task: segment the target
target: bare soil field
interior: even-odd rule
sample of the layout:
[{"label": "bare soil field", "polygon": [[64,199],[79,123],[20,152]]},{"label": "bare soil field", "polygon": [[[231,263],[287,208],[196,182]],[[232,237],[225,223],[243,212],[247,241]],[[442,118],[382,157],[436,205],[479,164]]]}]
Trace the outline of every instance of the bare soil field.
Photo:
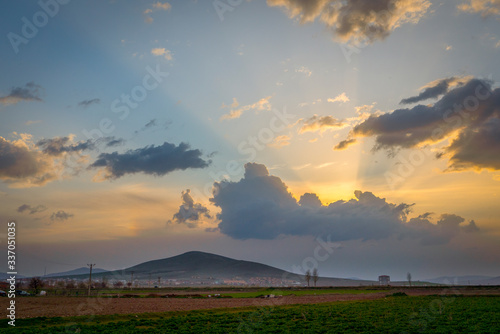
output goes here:
[{"label": "bare soil field", "polygon": [[[90,315],[130,314],[153,312],[185,311],[194,310],[258,306],[276,306],[296,304],[310,304],[341,301],[362,300],[370,300],[383,298],[389,294],[388,292],[379,292],[364,294],[333,294],[298,296],[287,296],[272,298],[159,298],[97,298],[53,296],[39,297],[26,297],[16,298],[16,318],[81,316]],[[446,287],[448,288],[424,289],[393,289],[391,293],[401,291],[411,296],[428,295],[500,295],[500,288],[495,289],[469,288],[461,288]],[[5,312],[9,302],[8,298],[0,298],[0,306]]]}]

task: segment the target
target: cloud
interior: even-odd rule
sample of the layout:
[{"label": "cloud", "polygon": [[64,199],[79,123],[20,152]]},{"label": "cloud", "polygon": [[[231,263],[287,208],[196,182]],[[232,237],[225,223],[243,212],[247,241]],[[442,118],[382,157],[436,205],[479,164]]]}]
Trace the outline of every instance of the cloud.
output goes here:
[{"label": "cloud", "polygon": [[51,181],[55,180],[61,172],[62,166],[54,160],[55,158],[42,153],[31,140],[31,135],[21,134],[19,139],[10,141],[0,136],[0,179],[17,187],[23,187],[42,186]]},{"label": "cloud", "polygon": [[22,188],[39,186],[43,186],[52,181],[59,179],[64,179],[78,174],[86,166],[88,156],[82,155],[83,151],[89,151],[96,150],[100,144],[109,147],[119,145],[125,141],[114,137],[104,137],[97,140],[90,140],[74,142],[74,135],[39,140],[35,143],[30,134],[13,134],[19,138],[15,140],[10,140],[0,137],[0,179],[14,187]]},{"label": "cloud", "polygon": [[334,150],[344,150],[348,148],[349,146],[353,145],[358,142],[357,141],[355,138],[350,138],[352,139],[347,139],[340,142],[334,147]]},{"label": "cloud", "polygon": [[37,85],[33,82],[29,82],[23,87],[13,87],[8,95],[0,96],[0,103],[5,105],[9,105],[16,104],[23,101],[37,101],[39,102],[44,101],[40,97],[40,91],[42,88],[41,86]]},{"label": "cloud", "polygon": [[341,93],[341,94],[334,98],[328,98],[328,100],[327,101],[331,103],[338,102],[345,103],[350,101],[350,100],[347,96],[345,92]]},{"label": "cloud", "polygon": [[119,146],[125,143],[126,142],[124,139],[120,138],[116,139],[113,135],[112,137],[105,137],[103,138],[105,143],[107,147],[110,147]]},{"label": "cloud", "polygon": [[319,131],[324,132],[324,131],[336,128],[341,128],[345,126],[344,121],[338,120],[331,116],[321,116],[315,115],[307,119],[299,119],[295,124],[301,124],[299,131],[299,133],[311,132],[315,132]]},{"label": "cloud", "polygon": [[[263,110],[270,111],[272,108],[271,104],[269,101],[273,96],[267,96],[252,104],[247,105],[240,107],[238,101],[234,97],[232,106],[231,104],[231,109],[229,113],[221,116],[220,120],[226,120],[239,118],[245,112],[251,110],[261,111]],[[224,103],[222,108],[229,108]]]},{"label": "cloud", "polygon": [[95,99],[85,100],[84,100],[78,103],[78,106],[82,106],[82,107],[86,108],[91,105],[94,104],[98,104],[102,101],[98,98],[93,98]]},{"label": "cloud", "polygon": [[331,241],[364,240],[384,239],[393,236],[415,238],[426,244],[446,243],[458,233],[473,232],[477,229],[474,222],[463,225],[464,219],[454,215],[446,215],[436,224],[425,225],[424,229],[415,221],[406,221],[412,205],[404,203],[394,204],[376,196],[370,192],[355,191],[355,199],[334,202],[324,206],[315,193],[303,194],[298,203],[289,191],[287,186],[280,178],[270,175],[265,165],[249,162],[245,167],[245,176],[238,182],[224,181],[214,183],[214,195],[210,201],[222,211],[216,216],[220,221],[219,226],[220,232],[236,239],[276,239],[279,235],[302,236],[331,235]]},{"label": "cloud", "polygon": [[308,68],[304,66],[302,66],[296,69],[295,70],[296,73],[300,73],[306,75],[308,77],[310,77],[312,75],[312,71]]},{"label": "cloud", "polygon": [[406,98],[401,100],[400,104],[411,104],[423,101],[429,99],[433,98],[437,98],[442,95],[448,92],[450,88],[452,88],[458,85],[463,85],[466,81],[471,79],[470,77],[464,78],[454,77],[433,81],[420,89],[424,90],[417,96]]},{"label": "cloud", "polygon": [[457,8],[463,12],[476,13],[481,13],[482,17],[495,16],[500,16],[500,0],[469,0],[466,2],[458,5]]},{"label": "cloud", "polygon": [[69,219],[73,217],[74,217],[74,215],[70,213],[68,213],[62,210],[60,210],[56,212],[53,212],[49,219],[53,222],[56,221],[61,221],[61,222]]},{"label": "cloud", "polygon": [[373,0],[369,1],[351,0],[267,0],[268,6],[276,6],[285,8],[291,18],[298,18],[301,23],[313,22],[317,19],[324,23],[338,41],[358,43],[363,42],[372,42],[386,38],[398,27],[406,23],[417,23],[427,12],[431,4],[428,0]]},{"label": "cloud", "polygon": [[291,137],[287,135],[280,135],[282,136],[277,136],[273,141],[272,143],[268,144],[268,146],[280,149],[279,148],[290,145],[290,143]]},{"label": "cloud", "polygon": [[24,205],[19,206],[17,210],[17,211],[21,213],[28,212],[29,214],[33,214],[42,212],[48,209],[47,208],[47,207],[43,205],[38,205],[34,207],[31,207],[33,206],[26,204],[22,204]]},{"label": "cloud", "polygon": [[171,61],[173,58],[171,51],[164,48],[154,48],[151,50],[151,54],[152,54],[155,56],[164,56],[165,59]]},{"label": "cloud", "polygon": [[96,147],[95,141],[91,139],[72,144],[73,137],[68,136],[66,137],[56,137],[48,139],[43,139],[38,141],[36,145],[41,148],[43,153],[54,156],[60,156],[64,153],[79,153],[85,150],[94,150]]},{"label": "cloud", "polygon": [[450,144],[439,152],[437,158],[448,157],[449,161],[448,170],[485,169],[500,170],[500,137],[500,88],[492,90],[492,82],[478,79],[469,79],[467,82],[450,90],[433,105],[418,105],[409,109],[399,109],[389,113],[372,115],[362,122],[354,127],[350,134],[350,138],[367,136],[375,138],[374,150],[384,149],[391,150],[399,148],[415,148],[437,143],[445,139],[449,140]]},{"label": "cloud", "polygon": [[199,203],[195,203],[190,193],[190,189],[186,189],[188,190],[182,192],[181,199],[182,197],[182,203],[179,208],[179,211],[173,215],[173,221],[180,224],[186,224],[189,228],[193,228],[198,226],[202,217],[208,218],[212,218],[209,212],[208,208]]},{"label": "cloud", "polygon": [[143,148],[128,151],[124,153],[112,152],[114,153],[101,153],[95,161],[88,168],[103,168],[106,173],[104,179],[116,179],[128,174],[142,173],[150,175],[161,176],[176,170],[184,170],[190,168],[204,168],[210,166],[211,160],[206,161],[201,158],[202,153],[199,149],[190,150],[188,144],[182,143],[177,146],[166,142],[159,146],[147,146]]},{"label": "cloud", "polygon": [[163,10],[168,11],[172,8],[171,4],[167,2],[163,3],[158,1],[158,2],[152,4],[152,8],[149,8],[144,11],[143,14],[145,17],[145,22],[147,23],[151,23],[155,20],[149,15],[151,14],[155,11],[159,10]]},{"label": "cloud", "polygon": [[159,2],[157,2],[153,4],[153,8],[157,9],[166,10],[170,10],[171,8],[171,4],[167,2],[163,3],[162,3],[158,1]]}]

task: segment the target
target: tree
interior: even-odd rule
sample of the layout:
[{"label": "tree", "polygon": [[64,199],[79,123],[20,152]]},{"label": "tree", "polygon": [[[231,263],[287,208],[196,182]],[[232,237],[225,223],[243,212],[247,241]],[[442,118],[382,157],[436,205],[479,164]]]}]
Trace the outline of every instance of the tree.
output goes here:
[{"label": "tree", "polygon": [[305,274],[305,279],[307,283],[308,288],[310,286],[311,274],[310,270],[308,269]]},{"label": "tree", "polygon": [[315,288],[316,286],[316,284],[319,278],[318,273],[318,272],[317,268],[314,268],[313,270],[312,277],[314,284]]},{"label": "tree", "polygon": [[123,282],[121,281],[117,281],[113,283],[113,286],[116,288],[122,288],[123,286]]},{"label": "tree", "polygon": [[407,279],[409,283],[410,288],[411,287],[411,283],[412,277],[410,272],[408,272],[407,275]]},{"label": "tree", "polygon": [[35,295],[39,293],[44,284],[40,277],[34,277],[30,279],[29,287]]},{"label": "tree", "polygon": [[78,284],[78,288],[81,289],[86,289],[87,287],[88,286],[84,283],[86,282],[80,281]]}]

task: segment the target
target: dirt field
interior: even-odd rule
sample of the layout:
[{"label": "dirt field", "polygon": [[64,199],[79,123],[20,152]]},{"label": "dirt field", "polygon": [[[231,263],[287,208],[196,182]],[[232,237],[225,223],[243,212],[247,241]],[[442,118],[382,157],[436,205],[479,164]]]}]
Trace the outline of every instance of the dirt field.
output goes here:
[{"label": "dirt field", "polygon": [[[289,296],[265,299],[257,298],[234,298],[222,299],[210,298],[202,299],[180,298],[96,298],[74,297],[28,297],[16,298],[16,318],[47,317],[57,317],[108,314],[129,314],[151,312],[184,311],[202,309],[225,308],[253,306],[276,306],[294,304],[307,304],[340,301],[376,299],[386,297],[387,292],[365,294],[347,294],[341,295],[335,294],[311,296]],[[407,289],[403,291],[409,295],[452,295],[463,294],[470,295],[493,294],[500,295],[500,290],[464,289],[443,288],[441,289]],[[6,297],[0,299],[0,307],[5,311],[9,301]]]}]

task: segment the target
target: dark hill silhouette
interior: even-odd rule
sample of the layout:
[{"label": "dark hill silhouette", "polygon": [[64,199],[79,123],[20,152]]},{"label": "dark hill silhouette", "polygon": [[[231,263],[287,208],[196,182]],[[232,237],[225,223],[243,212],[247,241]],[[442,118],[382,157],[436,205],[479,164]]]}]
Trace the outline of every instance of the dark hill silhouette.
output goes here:
[{"label": "dark hill silhouette", "polygon": [[[290,273],[284,270],[267,265],[255,262],[234,259],[214,254],[198,251],[191,251],[186,253],[168,258],[149,261],[124,269],[99,273],[93,273],[93,278],[99,279],[105,276],[109,280],[124,280],[129,281],[133,274],[134,280],[156,280],[158,276],[164,281],[169,279],[174,280],[197,282],[204,282],[203,285],[208,284],[221,284],[222,280],[229,280],[234,279],[243,280],[263,278],[263,284],[280,284],[282,279],[298,282],[305,285],[304,276]],[[337,278],[319,277],[318,286],[348,286],[371,285],[375,283],[374,281],[357,280]],[[79,279],[87,279],[88,273],[85,275],[69,275],[64,277]],[[278,279],[273,283],[264,283],[269,279]]]},{"label": "dark hill silhouette", "polygon": [[[177,278],[188,278],[194,276],[227,277],[239,277],[243,278],[258,277],[264,277],[281,278],[286,272],[283,270],[259,263],[234,259],[214,254],[197,251],[192,251],[173,257],[145,262],[125,269],[126,272],[134,271],[134,275],[142,276],[142,274],[153,275],[160,274],[164,274],[168,277]],[[295,277],[292,279],[297,279],[298,275],[289,274]]]}]

